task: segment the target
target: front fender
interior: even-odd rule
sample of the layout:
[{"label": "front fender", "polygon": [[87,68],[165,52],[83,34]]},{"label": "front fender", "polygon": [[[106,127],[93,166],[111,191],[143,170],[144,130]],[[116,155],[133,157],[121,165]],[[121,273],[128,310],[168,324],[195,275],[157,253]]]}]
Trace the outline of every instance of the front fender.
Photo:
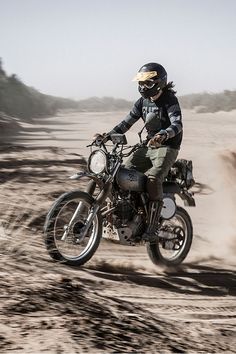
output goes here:
[{"label": "front fender", "polygon": [[88,185],[87,188],[87,193],[88,191],[94,183],[92,182],[95,182],[94,190],[96,185],[101,189],[103,188],[104,184],[97,176],[89,172],[78,172],[70,177],[70,179],[75,180],[79,180],[83,178],[87,178],[91,180]]}]

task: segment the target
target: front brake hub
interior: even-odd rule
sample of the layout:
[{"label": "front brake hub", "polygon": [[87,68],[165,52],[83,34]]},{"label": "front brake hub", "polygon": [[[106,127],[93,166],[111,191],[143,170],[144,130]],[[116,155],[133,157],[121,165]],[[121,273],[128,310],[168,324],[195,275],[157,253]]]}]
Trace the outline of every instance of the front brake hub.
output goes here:
[{"label": "front brake hub", "polygon": [[79,221],[75,223],[72,228],[72,232],[74,240],[76,243],[80,241],[80,238],[83,233],[83,231],[85,224],[81,221]]}]

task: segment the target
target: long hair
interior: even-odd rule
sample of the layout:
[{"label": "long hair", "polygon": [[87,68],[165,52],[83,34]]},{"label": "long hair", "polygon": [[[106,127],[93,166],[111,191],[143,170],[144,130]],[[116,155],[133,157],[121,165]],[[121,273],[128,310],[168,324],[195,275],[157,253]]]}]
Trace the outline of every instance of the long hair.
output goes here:
[{"label": "long hair", "polygon": [[173,89],[175,86],[173,82],[174,81],[169,81],[171,82],[168,82],[166,86],[165,85],[164,90],[168,90],[174,93],[175,94],[178,92]]}]

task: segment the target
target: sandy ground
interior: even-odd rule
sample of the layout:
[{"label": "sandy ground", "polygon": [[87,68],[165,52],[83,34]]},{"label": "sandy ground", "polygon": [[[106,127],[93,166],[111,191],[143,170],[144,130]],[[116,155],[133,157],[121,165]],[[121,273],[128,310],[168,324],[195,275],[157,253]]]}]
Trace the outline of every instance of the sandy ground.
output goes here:
[{"label": "sandy ground", "polygon": [[[155,267],[149,260],[144,247],[126,247],[103,242],[92,260],[82,268],[74,269],[52,262],[45,250],[42,235],[42,228],[46,212],[59,194],[78,187],[77,183],[68,180],[68,176],[86,167],[84,157],[89,156],[86,146],[95,132],[109,131],[125,114],[124,113],[67,113],[25,125],[20,137],[8,136],[2,137],[0,168],[1,186],[0,217],[0,280],[1,284],[0,327],[0,353],[160,353],[231,353],[236,352],[236,257],[236,234],[235,230],[236,190],[235,184],[236,162],[236,133],[235,126],[236,112],[198,115],[191,112],[184,112],[185,136],[180,157],[194,160],[194,176],[202,188],[195,188],[197,208],[188,208],[194,227],[194,240],[192,250],[182,266],[177,269],[166,269]],[[127,135],[129,143],[136,141],[137,133],[141,126],[134,127]],[[8,145],[14,141],[14,147]]]}]

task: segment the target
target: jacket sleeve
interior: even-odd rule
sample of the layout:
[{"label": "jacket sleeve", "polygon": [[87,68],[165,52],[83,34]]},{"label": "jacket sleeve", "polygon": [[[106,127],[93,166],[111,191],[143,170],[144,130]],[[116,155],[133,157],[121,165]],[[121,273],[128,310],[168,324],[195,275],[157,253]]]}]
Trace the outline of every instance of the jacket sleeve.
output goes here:
[{"label": "jacket sleeve", "polygon": [[109,133],[109,134],[116,133],[124,134],[125,133],[130,129],[132,125],[138,121],[142,115],[142,98],[140,98],[134,105],[132,109],[128,115],[126,116],[124,120],[112,129]]},{"label": "jacket sleeve", "polygon": [[182,115],[180,106],[177,98],[174,96],[166,106],[167,113],[171,124],[170,126],[166,128],[166,130],[168,134],[168,138],[172,138],[174,137],[181,132],[183,128],[182,119]]}]

